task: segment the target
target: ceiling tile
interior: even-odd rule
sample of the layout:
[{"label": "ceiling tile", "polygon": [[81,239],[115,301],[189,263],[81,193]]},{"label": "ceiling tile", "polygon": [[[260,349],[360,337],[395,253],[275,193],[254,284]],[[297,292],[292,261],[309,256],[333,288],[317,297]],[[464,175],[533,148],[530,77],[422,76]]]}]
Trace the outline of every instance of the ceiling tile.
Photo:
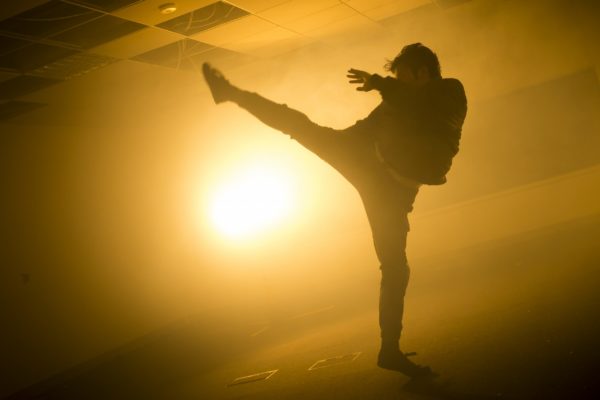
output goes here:
[{"label": "ceiling tile", "polygon": [[248,15],[248,12],[226,3],[219,1],[217,2],[161,23],[157,25],[158,27],[179,33],[188,36],[201,32],[237,19],[242,17]]},{"label": "ceiling tile", "polygon": [[157,25],[161,23],[211,4],[215,2],[215,0],[176,0],[177,10],[170,14],[162,14],[159,10],[159,6],[168,2],[165,0],[146,0],[116,11],[112,13],[113,15],[136,22],[151,26]]},{"label": "ceiling tile", "polygon": [[291,0],[228,0],[228,2],[251,13],[257,13],[287,2]]},{"label": "ceiling tile", "polygon": [[217,46],[221,46],[226,43],[230,43],[245,37],[267,31],[276,28],[276,25],[256,16],[250,15],[236,20],[193,35],[192,38],[197,40]]},{"label": "ceiling tile", "polygon": [[40,103],[20,101],[8,101],[0,104],[0,121],[5,121],[15,117],[45,106],[47,104]]},{"label": "ceiling tile", "polygon": [[260,16],[272,22],[286,26],[286,23],[318,12],[336,5],[340,5],[339,0],[292,0],[259,13]]},{"label": "ceiling tile", "polygon": [[10,32],[37,38],[42,38],[65,30],[95,18],[102,16],[102,13],[62,2],[54,0],[4,20],[0,22],[0,31]]},{"label": "ceiling tile", "polygon": [[401,2],[392,2],[376,7],[363,11],[363,14],[377,21],[385,19],[402,13],[407,12],[426,5],[432,5],[431,1],[427,0],[408,0]]},{"label": "ceiling tile", "polygon": [[17,97],[23,96],[57,83],[62,82],[61,80],[24,75],[21,75],[11,79],[0,83],[0,98],[5,99],[13,99]]},{"label": "ceiling tile", "polygon": [[247,36],[230,43],[223,45],[223,47],[236,51],[261,57],[268,57],[281,54],[303,46],[309,43],[310,39],[280,27],[278,27],[253,35]]},{"label": "ceiling tile", "polygon": [[112,12],[119,9],[141,1],[143,0],[68,0],[73,2],[89,7],[106,12]]},{"label": "ceiling tile", "polygon": [[86,49],[105,43],[144,28],[144,26],[140,24],[109,15],[104,16],[87,23],[74,28],[52,37],[52,39],[56,40]]},{"label": "ceiling tile", "polygon": [[4,1],[0,10],[0,20],[3,20],[19,14],[27,10],[34,8],[43,4],[50,0],[20,0],[18,1]]},{"label": "ceiling tile", "polygon": [[127,59],[174,42],[182,39],[181,35],[161,29],[152,27],[148,27],[93,48],[89,50],[92,53],[118,58]]},{"label": "ceiling tile", "polygon": [[4,36],[0,34],[0,57],[3,55],[19,49],[28,46],[33,42],[25,40],[9,37]]},{"label": "ceiling tile", "polygon": [[221,48],[215,48],[207,52],[196,55],[191,57],[197,69],[205,62],[208,62],[220,69],[231,70],[246,65],[255,60],[255,58],[247,55]]},{"label": "ceiling tile", "polygon": [[60,47],[47,45],[39,43],[32,43],[6,54],[0,56],[0,68],[5,68],[21,72],[28,72],[60,59],[76,53],[77,51]]},{"label": "ceiling tile", "polygon": [[197,70],[199,73],[203,62],[209,62],[220,68],[233,69],[245,65],[255,60],[250,56],[226,49],[215,47],[189,39],[185,39],[178,42],[148,52],[132,58],[132,60],[139,61],[171,68],[186,70]]},{"label": "ceiling tile", "polygon": [[433,2],[437,4],[441,7],[444,8],[448,8],[456,6],[467,2],[471,0],[433,0]]},{"label": "ceiling tile", "polygon": [[178,41],[144,53],[132,58],[133,60],[180,69],[191,69],[195,67],[193,57],[213,49],[213,46],[187,38],[182,40]]},{"label": "ceiling tile", "polygon": [[[400,1],[396,0],[342,0],[340,1],[348,5],[358,11],[363,11],[371,9],[380,7],[387,4],[394,3],[407,3],[403,0]],[[407,0],[410,1],[412,0]]]},{"label": "ceiling tile", "polygon": [[3,82],[16,77],[20,74],[13,72],[4,71],[0,70],[0,82]]},{"label": "ceiling tile", "polygon": [[342,4],[337,5],[313,14],[286,23],[286,27],[300,33],[305,33],[318,28],[326,26],[333,23],[336,23],[347,18],[354,17],[359,15],[354,9]]},{"label": "ceiling tile", "polygon": [[327,38],[337,36],[343,34],[350,34],[365,30],[370,31],[381,31],[382,27],[376,23],[361,15],[355,15],[355,16],[336,21],[329,24],[307,32],[305,34],[309,36],[323,40]]},{"label": "ceiling tile", "polygon": [[40,77],[65,80],[78,77],[113,63],[120,60],[100,55],[88,53],[78,53],[59,60],[32,71],[31,74]]}]

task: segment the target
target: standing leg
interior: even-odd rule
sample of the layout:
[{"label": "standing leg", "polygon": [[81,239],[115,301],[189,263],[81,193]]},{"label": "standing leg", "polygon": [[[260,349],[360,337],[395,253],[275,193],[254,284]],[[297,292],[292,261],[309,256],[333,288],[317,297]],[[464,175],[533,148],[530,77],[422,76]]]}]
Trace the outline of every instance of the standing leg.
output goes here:
[{"label": "standing leg", "polygon": [[416,192],[416,188],[412,193],[408,190],[390,190],[389,186],[378,190],[365,191],[361,192],[371,227],[376,253],[381,264],[381,279],[379,305],[379,321],[381,333],[381,349],[378,356],[378,363],[380,367],[401,372],[412,377],[432,375],[432,371],[427,367],[419,366],[413,363],[400,351],[399,342],[402,330],[402,323],[404,308],[404,299],[410,275],[410,271],[405,252],[407,235],[409,228],[407,215],[411,208]]}]

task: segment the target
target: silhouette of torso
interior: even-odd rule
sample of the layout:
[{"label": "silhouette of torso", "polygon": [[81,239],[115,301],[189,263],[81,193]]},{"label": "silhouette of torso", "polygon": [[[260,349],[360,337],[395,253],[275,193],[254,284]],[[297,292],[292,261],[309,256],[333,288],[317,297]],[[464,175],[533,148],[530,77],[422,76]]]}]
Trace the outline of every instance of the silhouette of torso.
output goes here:
[{"label": "silhouette of torso", "polygon": [[452,159],[458,151],[461,132],[467,109],[466,97],[462,84],[457,79],[435,79],[420,87],[409,86],[391,77],[384,78],[373,74],[373,86],[382,94],[382,102],[364,119],[357,122],[349,131],[359,135],[368,135],[377,146],[383,158],[399,175],[420,183],[431,184],[442,184],[446,181],[445,176],[450,168]]}]

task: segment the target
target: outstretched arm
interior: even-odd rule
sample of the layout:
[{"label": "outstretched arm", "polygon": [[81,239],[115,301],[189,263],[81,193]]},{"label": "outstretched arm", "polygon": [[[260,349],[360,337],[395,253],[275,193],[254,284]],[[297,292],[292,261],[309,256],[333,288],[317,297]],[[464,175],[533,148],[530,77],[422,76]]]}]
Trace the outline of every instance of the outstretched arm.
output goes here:
[{"label": "outstretched arm", "polygon": [[362,85],[355,90],[367,92],[373,90],[379,91],[384,101],[394,106],[403,107],[407,106],[414,98],[415,92],[414,88],[390,76],[384,77],[377,74],[372,74],[362,70],[352,68],[348,70],[347,76],[349,79],[349,83]]}]

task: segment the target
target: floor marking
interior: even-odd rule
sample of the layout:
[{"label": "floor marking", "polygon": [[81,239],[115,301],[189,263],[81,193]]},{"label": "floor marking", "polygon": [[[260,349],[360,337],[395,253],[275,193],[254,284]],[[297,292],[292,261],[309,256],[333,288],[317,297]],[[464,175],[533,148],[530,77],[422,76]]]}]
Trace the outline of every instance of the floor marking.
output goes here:
[{"label": "floor marking", "polygon": [[246,376],[236,378],[226,386],[232,386],[250,383],[269,379],[273,375],[279,370],[277,369],[275,370],[267,371],[254,374]]},{"label": "floor marking", "polygon": [[335,307],[334,305],[330,305],[319,309],[307,312],[293,316],[289,318],[291,320],[303,318],[309,316],[310,316],[328,311],[334,309]]},{"label": "floor marking", "polygon": [[320,360],[316,362],[310,367],[309,366],[308,371],[318,369],[351,362],[357,359],[361,352],[356,352],[354,353],[348,354],[340,356]]},{"label": "floor marking", "polygon": [[264,332],[269,329],[269,326],[266,326],[262,328],[255,332],[250,335],[252,337],[258,336],[260,334]]}]

